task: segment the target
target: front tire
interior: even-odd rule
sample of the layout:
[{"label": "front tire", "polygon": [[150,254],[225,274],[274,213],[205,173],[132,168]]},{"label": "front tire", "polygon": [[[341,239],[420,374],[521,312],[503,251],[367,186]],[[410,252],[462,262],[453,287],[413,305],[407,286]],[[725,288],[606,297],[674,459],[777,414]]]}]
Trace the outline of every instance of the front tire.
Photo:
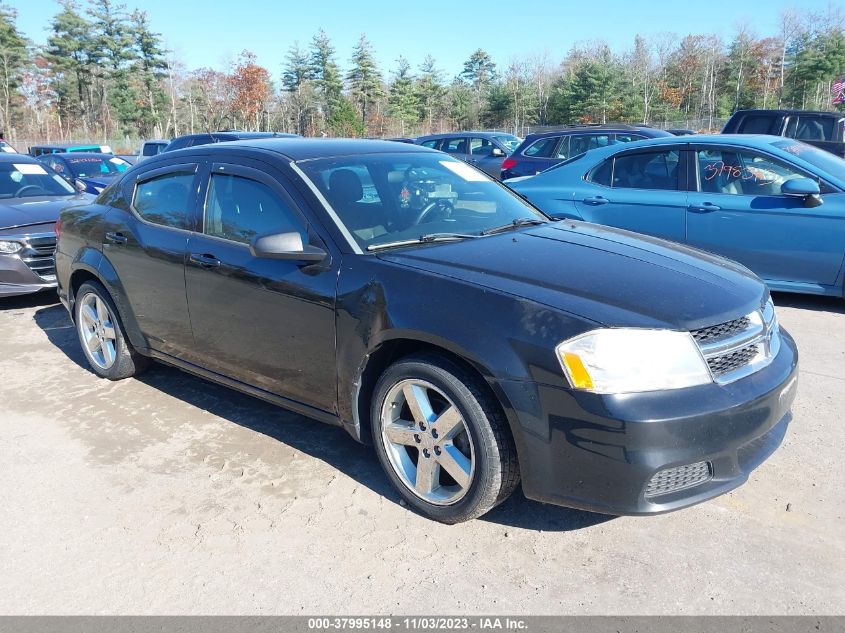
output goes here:
[{"label": "front tire", "polygon": [[481,516],[506,499],[519,483],[519,471],[515,448],[507,423],[497,403],[476,376],[446,357],[434,354],[422,354],[401,359],[386,370],[375,387],[371,408],[373,442],[380,462],[391,482],[407,503],[429,518],[445,523],[454,524]]},{"label": "front tire", "polygon": [[99,282],[89,281],[82,284],[77,292],[74,307],[74,319],[78,336],[89,366],[98,376],[111,380],[119,380],[139,374],[149,366],[149,359],[135,352],[125,337],[116,307],[106,289]]}]

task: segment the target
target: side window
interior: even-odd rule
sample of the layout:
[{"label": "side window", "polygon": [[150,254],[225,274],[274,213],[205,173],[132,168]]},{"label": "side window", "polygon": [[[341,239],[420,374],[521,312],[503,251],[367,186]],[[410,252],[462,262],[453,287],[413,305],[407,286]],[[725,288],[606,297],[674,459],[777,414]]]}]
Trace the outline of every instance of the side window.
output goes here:
[{"label": "side window", "polygon": [[815,141],[834,140],[835,119],[832,117],[809,116],[801,115],[798,119],[794,138],[800,140]]},{"label": "side window", "polygon": [[678,149],[665,151],[629,154],[616,157],[613,173],[613,188],[623,188],[662,190],[677,190],[678,180],[678,168],[680,156]]},{"label": "side window", "polygon": [[151,143],[145,143],[143,147],[142,154],[144,156],[153,156],[159,154],[159,144]]},{"label": "side window", "polygon": [[135,210],[141,217],[149,222],[172,228],[186,229],[190,218],[193,199],[195,174],[182,171],[163,174],[136,184],[132,204]]},{"label": "side window", "polygon": [[611,186],[611,179],[613,171],[613,159],[611,158],[604,161],[590,172],[587,177],[587,181],[597,184],[609,187]]},{"label": "side window", "polygon": [[204,232],[210,235],[248,244],[252,237],[290,231],[302,231],[303,227],[299,217],[280,198],[269,186],[257,181],[236,175],[212,174],[205,214]]},{"label": "side window", "polygon": [[570,147],[568,159],[585,153],[590,150],[607,146],[611,143],[610,134],[584,134],[582,135],[573,135],[570,140]]},{"label": "side window", "polygon": [[543,158],[551,156],[557,143],[558,139],[557,137],[550,137],[537,140],[522,152],[523,156]]},{"label": "side window", "polygon": [[751,115],[743,118],[737,131],[746,134],[770,134],[776,117],[769,115]]},{"label": "side window", "polygon": [[467,154],[467,143],[465,138],[459,137],[457,138],[451,138],[444,140],[440,150],[452,154]]},{"label": "side window", "polygon": [[645,139],[646,137],[641,135],[635,134],[615,134],[615,141],[620,142],[626,143]]},{"label": "side window", "polygon": [[555,157],[561,159],[566,159],[570,157],[570,145],[571,141],[569,136],[565,136],[560,139],[560,142],[555,153]]},{"label": "side window", "polygon": [[697,152],[698,162],[699,190],[703,192],[740,195],[769,196],[780,195],[780,188],[786,180],[805,177],[805,175],[788,165],[762,154],[754,152],[719,148],[710,150],[701,150]]},{"label": "side window", "polygon": [[430,139],[432,140],[428,140],[421,143],[421,146],[424,147],[428,148],[435,149],[439,141],[439,139]]},{"label": "side window", "polygon": [[479,156],[483,157],[490,156],[494,147],[491,141],[487,139],[477,138],[472,138],[470,141],[470,154],[474,156]]}]

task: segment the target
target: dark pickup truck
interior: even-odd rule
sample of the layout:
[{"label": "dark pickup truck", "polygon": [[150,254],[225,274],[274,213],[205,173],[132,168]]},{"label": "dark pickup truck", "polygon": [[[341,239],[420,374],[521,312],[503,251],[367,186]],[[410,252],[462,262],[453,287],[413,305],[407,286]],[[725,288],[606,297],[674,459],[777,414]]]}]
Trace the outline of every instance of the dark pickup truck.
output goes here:
[{"label": "dark pickup truck", "polygon": [[845,157],[845,112],[830,112],[780,109],[781,110],[740,110],[734,113],[722,130],[723,134],[767,134],[792,138],[818,147],[841,157]]}]

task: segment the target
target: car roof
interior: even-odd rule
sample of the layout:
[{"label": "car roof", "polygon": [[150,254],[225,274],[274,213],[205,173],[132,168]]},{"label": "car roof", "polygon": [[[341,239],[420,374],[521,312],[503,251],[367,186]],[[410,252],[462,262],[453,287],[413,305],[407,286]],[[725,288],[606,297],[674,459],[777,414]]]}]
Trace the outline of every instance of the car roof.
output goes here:
[{"label": "car roof", "polygon": [[495,132],[470,130],[468,131],[458,131],[420,136],[416,138],[417,141],[444,138],[452,138],[458,136],[465,136],[470,135],[477,136],[481,138],[490,137],[515,136],[508,132]]},{"label": "car roof", "polygon": [[164,153],[152,158],[171,157],[179,153],[186,154],[196,152],[224,153],[232,149],[255,149],[273,152],[281,155],[292,161],[299,161],[320,158],[347,156],[362,154],[378,154],[419,153],[423,152],[440,153],[433,150],[416,145],[385,140],[349,139],[326,138],[279,137],[271,138],[246,139],[192,147]]},{"label": "car roof", "polygon": [[22,154],[2,152],[0,155],[0,162],[17,163],[40,163],[37,159],[31,156],[26,154]]},{"label": "car roof", "polygon": [[563,127],[558,129],[532,133],[526,136],[526,141],[531,140],[533,141],[542,138],[555,137],[572,134],[594,132],[624,132],[628,131],[651,132],[656,132],[660,137],[665,130],[648,126],[638,126],[626,124],[603,124],[599,125],[575,125]]},{"label": "car roof", "polygon": [[770,115],[774,114],[779,115],[793,114],[802,115],[818,115],[839,118],[845,117],[845,112],[811,110],[791,109],[748,109],[744,110],[737,110],[733,116],[740,115],[753,115],[757,114],[764,115]]},{"label": "car roof", "polygon": [[97,152],[67,152],[69,153],[49,154],[43,155],[38,158],[43,158],[54,157],[65,160],[71,160],[75,158],[113,158],[117,155],[107,153]]},{"label": "car roof", "polygon": [[63,143],[59,144],[40,144],[29,146],[35,148],[47,148],[66,149],[72,147],[102,147],[102,144],[96,143]]}]

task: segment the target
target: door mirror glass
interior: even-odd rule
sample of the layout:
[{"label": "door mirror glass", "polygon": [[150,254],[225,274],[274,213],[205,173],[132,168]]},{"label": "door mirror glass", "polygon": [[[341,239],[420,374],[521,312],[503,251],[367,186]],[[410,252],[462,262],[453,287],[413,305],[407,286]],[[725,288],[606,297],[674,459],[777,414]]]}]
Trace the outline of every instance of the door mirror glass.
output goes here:
[{"label": "door mirror glass", "polygon": [[302,237],[299,232],[294,231],[254,237],[250,242],[250,251],[253,256],[259,258],[316,262],[323,260],[326,256],[326,252],[318,247],[303,244]]},{"label": "door mirror glass", "polygon": [[72,181],[72,183],[79,192],[83,193],[87,191],[87,187],[86,183],[79,179],[75,179],[77,180]]},{"label": "door mirror glass", "polygon": [[491,155],[495,157],[502,157],[506,156],[506,153],[501,149],[497,147],[494,147],[491,152]]}]

